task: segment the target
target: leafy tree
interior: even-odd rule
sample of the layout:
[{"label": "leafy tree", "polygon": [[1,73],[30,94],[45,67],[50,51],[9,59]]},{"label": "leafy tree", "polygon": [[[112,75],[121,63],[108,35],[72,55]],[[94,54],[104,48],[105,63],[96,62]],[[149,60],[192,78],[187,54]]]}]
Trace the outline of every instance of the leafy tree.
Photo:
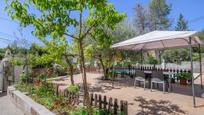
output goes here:
[{"label": "leafy tree", "polygon": [[[114,60],[112,59],[114,58],[113,55],[116,55],[114,50],[110,48],[111,44],[119,42],[130,38],[135,36],[136,34],[135,28],[134,28],[133,24],[132,24],[126,20],[124,20],[116,25],[116,26],[113,31],[109,28],[107,27],[102,28],[104,32],[100,34],[93,34],[89,37],[93,38],[86,41],[88,44],[86,47],[86,54],[92,54],[90,55],[86,55],[91,59],[96,59],[97,63],[98,61],[103,70],[103,74],[105,79],[109,79],[107,78],[110,77],[109,73],[109,69],[112,65]],[[110,39],[101,39],[105,37]]]},{"label": "leafy tree", "polygon": [[[163,55],[162,53],[164,60],[165,58],[167,62],[176,63],[181,63],[181,61],[185,61],[189,60],[188,51],[188,49],[171,49],[173,50],[168,50],[163,52]],[[179,16],[179,19],[175,28],[178,31],[187,31],[188,29],[188,24],[186,20],[185,20],[183,15],[181,13]],[[196,60],[198,59],[198,56],[195,54],[193,54],[193,59]],[[195,52],[195,47],[194,50]]]},{"label": "leafy tree", "polygon": [[76,58],[76,54],[74,54],[73,49],[73,47],[69,45],[67,41],[63,39],[53,39],[48,41],[44,44],[46,44],[47,48],[46,48],[49,54],[49,57],[52,57],[53,61],[54,62],[61,65],[64,65],[65,62],[67,64],[64,66],[68,66],[68,70],[70,74],[70,76],[71,84],[74,85],[74,81],[73,76],[75,63],[71,60],[74,58]]},{"label": "leafy tree", "polygon": [[182,14],[180,14],[179,17],[179,19],[176,26],[176,30],[179,31],[183,31],[188,30],[188,22],[187,22]]},{"label": "leafy tree", "polygon": [[127,19],[123,21],[119,23],[118,23],[114,29],[115,30],[109,30],[111,29],[107,30],[107,31],[111,38],[112,42],[112,44],[120,42],[131,38],[134,37],[139,34],[135,28],[133,24],[133,22],[129,21]]},{"label": "leafy tree", "polygon": [[[87,106],[90,114],[91,113],[90,108],[88,88],[87,83],[87,79],[85,69],[84,46],[84,40],[88,35],[93,34],[99,34],[103,32],[102,27],[106,26],[113,29],[115,25],[122,20],[125,14],[121,14],[116,11],[112,4],[110,4],[105,0],[93,0],[95,1],[89,0],[51,0],[47,1],[41,0],[26,1],[23,3],[16,0],[11,0],[6,8],[9,14],[13,19],[17,19],[20,21],[20,25],[25,27],[31,25],[34,27],[33,34],[39,38],[39,39],[44,40],[48,37],[55,39],[61,39],[72,38],[77,43],[78,47],[79,54],[80,68],[82,73],[84,93],[84,101]],[[78,28],[79,33],[75,35],[71,34],[70,30],[74,28]],[[34,10],[28,10],[29,8],[36,9],[40,13],[35,14]],[[98,41],[103,41],[107,37],[101,37]],[[87,29],[85,30],[83,29],[83,25],[86,25]],[[72,15],[74,14],[78,15],[78,17]]]},{"label": "leafy tree", "polygon": [[[135,20],[136,28],[139,32],[139,34],[143,34],[149,31],[160,30],[167,30],[171,25],[169,18],[168,20],[168,15],[169,15],[171,10],[171,6],[166,3],[166,0],[151,0],[149,3],[148,9],[145,9],[142,5],[138,4],[136,4],[135,11]],[[160,51],[158,50],[155,51],[155,55],[157,59],[157,60],[161,60],[160,57]]]},{"label": "leafy tree", "polygon": [[151,0],[150,4],[149,5],[149,12],[150,18],[151,30],[165,30],[169,28],[171,24],[168,18],[168,14],[169,15],[171,10],[171,6],[167,5],[166,0]]},{"label": "leafy tree", "polygon": [[0,51],[0,59],[1,61],[4,57],[4,56],[6,49],[5,48],[1,48]]},{"label": "leafy tree", "polygon": [[181,63],[181,61],[184,61],[189,60],[188,51],[189,50],[183,49],[174,49],[170,50],[165,50],[162,55],[162,56],[165,60],[166,62],[175,63]]},{"label": "leafy tree", "polygon": [[139,31],[139,34],[143,34],[147,32],[148,30],[149,32],[149,18],[148,13],[145,8],[142,8],[144,7],[140,4],[136,4],[135,9],[134,7],[135,12],[135,16],[134,21],[136,28],[137,31]]}]

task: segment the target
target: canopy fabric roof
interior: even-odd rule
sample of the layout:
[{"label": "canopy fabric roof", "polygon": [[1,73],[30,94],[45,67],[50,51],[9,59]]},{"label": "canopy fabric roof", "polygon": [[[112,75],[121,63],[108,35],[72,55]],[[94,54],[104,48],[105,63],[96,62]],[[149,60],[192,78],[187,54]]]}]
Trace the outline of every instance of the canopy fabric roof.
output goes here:
[{"label": "canopy fabric roof", "polygon": [[195,45],[202,44],[201,40],[196,36],[196,31],[154,31],[147,33],[143,35],[138,36],[131,39],[120,42],[115,44],[110,47],[116,49],[133,50],[147,50],[164,49],[181,47],[188,47],[189,43],[189,37],[191,37],[191,41],[192,45]]}]

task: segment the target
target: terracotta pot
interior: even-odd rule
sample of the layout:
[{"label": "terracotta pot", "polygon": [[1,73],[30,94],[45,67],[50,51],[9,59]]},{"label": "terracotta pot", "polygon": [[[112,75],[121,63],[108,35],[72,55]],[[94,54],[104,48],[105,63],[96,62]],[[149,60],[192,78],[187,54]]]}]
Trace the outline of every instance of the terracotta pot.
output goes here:
[{"label": "terracotta pot", "polygon": [[180,79],[180,85],[187,85],[187,79]]}]

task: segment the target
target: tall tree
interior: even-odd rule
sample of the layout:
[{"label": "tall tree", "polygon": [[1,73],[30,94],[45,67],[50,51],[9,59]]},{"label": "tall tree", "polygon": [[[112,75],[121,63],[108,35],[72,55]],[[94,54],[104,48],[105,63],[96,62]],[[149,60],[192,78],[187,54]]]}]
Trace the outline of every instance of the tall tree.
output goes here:
[{"label": "tall tree", "polygon": [[188,22],[187,22],[182,14],[180,14],[179,17],[177,24],[175,28],[175,30],[179,31],[183,31],[188,30]]},{"label": "tall tree", "polygon": [[[188,51],[187,49],[174,49],[170,50],[167,50],[163,52],[162,56],[167,62],[176,63],[181,63],[181,61],[184,61],[189,60]],[[188,30],[188,24],[183,15],[181,14],[180,13],[179,18],[177,24],[175,28],[175,30],[180,31],[184,31]],[[194,54],[193,53],[193,58],[196,59],[196,55]]]},{"label": "tall tree", "polygon": [[143,34],[147,31],[149,31],[149,19],[146,9],[144,8],[143,7],[141,4],[136,4],[135,9],[134,7],[135,12],[135,16],[134,21],[136,29],[139,33],[139,34]]},{"label": "tall tree", "polygon": [[111,36],[112,44],[123,41],[124,40],[130,39],[130,38],[134,37],[139,34],[135,28],[133,22],[129,21],[126,19],[125,20],[117,24],[115,28],[113,29],[115,30],[109,30],[111,29],[106,30],[109,34]]},{"label": "tall tree", "polygon": [[150,18],[151,30],[165,30],[169,28],[171,24],[168,18],[168,14],[169,15],[171,10],[171,6],[169,6],[166,2],[166,0],[151,0],[150,4],[149,5],[149,12]]},{"label": "tall tree", "polygon": [[[84,46],[84,39],[90,34],[99,34],[103,32],[102,27],[106,26],[112,29],[116,26],[114,25],[118,23],[125,17],[125,14],[119,13],[116,11],[113,5],[108,3],[107,0],[49,0],[28,0],[23,3],[17,0],[9,0],[12,2],[7,2],[8,4],[6,8],[9,14],[13,19],[17,19],[20,21],[20,25],[25,27],[31,25],[34,27],[33,34],[39,38],[39,39],[44,40],[48,38],[46,37],[51,37],[55,39],[61,39],[72,38],[77,43],[80,63],[80,67],[82,74],[84,93],[84,104],[87,106],[89,114],[91,114],[90,104],[86,73],[85,69]],[[80,29],[78,34],[71,34],[70,30],[74,28],[72,27]],[[38,14],[34,14],[36,10],[30,10],[28,8],[37,9]],[[85,24],[87,28],[85,31],[83,28]],[[100,39],[109,39],[104,37]],[[72,15],[75,14],[75,16]]]},{"label": "tall tree", "polygon": [[[91,52],[90,58],[92,58],[96,59],[99,63],[103,70],[103,75],[105,79],[108,79],[109,75],[109,69],[112,65],[113,59],[113,53],[114,51],[110,48],[111,44],[115,43],[128,39],[137,35],[137,33],[132,23],[127,20],[124,20],[116,25],[116,26],[113,31],[110,28],[106,27],[102,28],[104,32],[100,34],[93,34],[90,36],[92,39],[85,42],[89,43],[87,48],[89,49],[88,52]],[[109,39],[101,39],[105,37],[106,38],[111,38]]]}]

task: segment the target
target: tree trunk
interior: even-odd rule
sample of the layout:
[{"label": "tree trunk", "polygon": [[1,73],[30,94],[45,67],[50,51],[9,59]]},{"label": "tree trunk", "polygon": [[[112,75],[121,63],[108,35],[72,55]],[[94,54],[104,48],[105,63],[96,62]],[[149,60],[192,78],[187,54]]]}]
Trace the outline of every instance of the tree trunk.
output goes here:
[{"label": "tree trunk", "polygon": [[81,40],[78,40],[79,48],[79,53],[80,61],[82,76],[83,81],[84,95],[84,103],[87,107],[89,114],[90,115],[91,113],[91,108],[89,96],[88,88],[86,74],[85,61],[84,56],[83,45]]},{"label": "tree trunk", "polygon": [[[82,28],[83,22],[82,17],[83,9],[81,9],[80,14],[79,23],[80,21],[79,26],[80,26],[79,31],[78,45],[79,51],[80,67],[82,74],[83,83],[84,93],[84,103],[87,107],[88,113],[88,115],[92,115],[92,110],[89,96],[88,87],[86,75],[85,61],[84,56],[83,42],[82,31],[83,26]],[[82,2],[81,0],[80,2]]]},{"label": "tree trunk", "polygon": [[107,73],[108,73],[106,70],[106,68],[104,64],[103,65],[103,61],[101,57],[99,57],[99,61],[101,64],[103,70],[104,78],[105,79],[109,78],[108,77]]},{"label": "tree trunk", "polygon": [[70,75],[71,84],[74,85],[73,72],[73,66],[68,59],[66,60],[68,65],[69,65],[70,69],[69,67]]}]

